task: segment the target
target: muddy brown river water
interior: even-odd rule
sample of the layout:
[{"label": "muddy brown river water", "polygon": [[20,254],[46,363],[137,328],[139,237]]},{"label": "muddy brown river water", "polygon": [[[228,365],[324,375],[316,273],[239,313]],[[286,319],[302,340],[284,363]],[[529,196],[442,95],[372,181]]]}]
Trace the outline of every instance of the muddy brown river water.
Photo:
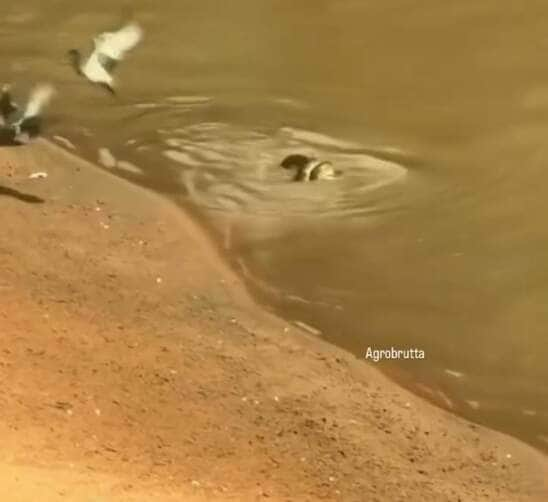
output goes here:
[{"label": "muddy brown river water", "polygon": [[[63,56],[70,47],[90,48],[90,35],[116,26],[124,6],[112,1],[23,0],[4,4],[0,31],[2,80],[13,82],[22,98],[36,80],[52,81],[59,92],[51,110],[47,136],[135,183],[165,194],[193,212],[209,227],[258,295],[285,317],[307,323],[332,342],[363,356],[368,348],[423,349],[425,359],[378,363],[400,382],[461,415],[519,437],[539,447],[548,449],[548,233],[546,222],[548,198],[548,4],[533,0],[522,4],[505,0],[474,2],[320,0],[300,3],[284,0],[203,2],[134,0],[134,14],[147,31],[143,44],[119,67],[119,95],[115,98],[87,85],[72,73]],[[332,161],[345,172],[340,181],[306,184],[292,184],[277,166],[284,155],[294,152],[312,153]]]}]

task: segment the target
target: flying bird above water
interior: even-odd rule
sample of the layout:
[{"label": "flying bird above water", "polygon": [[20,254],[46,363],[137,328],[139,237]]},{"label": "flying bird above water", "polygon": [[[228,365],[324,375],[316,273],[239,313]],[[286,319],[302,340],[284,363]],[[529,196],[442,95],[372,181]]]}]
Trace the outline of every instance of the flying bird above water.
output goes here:
[{"label": "flying bird above water", "polygon": [[107,32],[100,34],[93,39],[93,50],[90,55],[85,59],[77,49],[71,49],[68,54],[71,64],[77,73],[84,77],[90,82],[101,86],[105,88],[110,92],[114,94],[115,81],[112,74],[118,64],[130,50],[134,48],[143,38],[143,30],[137,23],[132,22],[113,32]]},{"label": "flying bird above water", "polygon": [[39,84],[32,89],[27,103],[23,111],[18,113],[19,107],[13,100],[11,94],[11,90],[9,86],[3,86],[0,92],[0,116],[2,123],[0,126],[0,145],[15,145],[26,144],[33,138],[39,135],[41,131],[43,122],[43,112],[45,108],[51,100],[55,92],[53,86],[46,84]]}]

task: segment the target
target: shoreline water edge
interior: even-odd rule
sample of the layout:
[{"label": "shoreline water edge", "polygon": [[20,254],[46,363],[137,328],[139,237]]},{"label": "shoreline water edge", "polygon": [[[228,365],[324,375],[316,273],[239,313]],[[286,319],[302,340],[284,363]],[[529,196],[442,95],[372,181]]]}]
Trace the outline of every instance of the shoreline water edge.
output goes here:
[{"label": "shoreline water edge", "polygon": [[[424,359],[424,350],[370,347],[358,358],[269,313],[251,297],[243,283],[199,224],[173,203],[107,173],[43,139],[33,145],[15,149],[0,149],[0,199],[5,223],[0,245],[2,276],[0,314],[2,328],[0,377],[11,384],[0,391],[4,409],[0,432],[5,447],[0,465],[0,496],[7,501],[15,489],[21,500],[86,500],[95,495],[107,500],[318,500],[475,500],[542,501],[548,496],[548,457],[518,440],[473,424],[436,407],[388,380],[370,361],[395,358]],[[34,172],[47,172],[46,178],[31,178]]]}]

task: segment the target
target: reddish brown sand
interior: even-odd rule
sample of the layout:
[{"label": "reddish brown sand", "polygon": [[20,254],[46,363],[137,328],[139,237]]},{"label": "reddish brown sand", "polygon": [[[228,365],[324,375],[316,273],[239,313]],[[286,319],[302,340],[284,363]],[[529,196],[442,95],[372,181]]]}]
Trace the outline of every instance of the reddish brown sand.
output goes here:
[{"label": "reddish brown sand", "polygon": [[[42,141],[29,147],[0,150],[0,208],[2,216],[0,239],[0,407],[0,501],[138,501],[251,500],[432,501],[495,501],[548,500],[546,457],[520,442],[466,422],[421,400],[395,385],[368,364],[274,317],[256,304],[197,225],[168,202],[119,180]],[[47,179],[27,179],[32,171],[48,171]],[[24,193],[45,199],[34,204]]]}]

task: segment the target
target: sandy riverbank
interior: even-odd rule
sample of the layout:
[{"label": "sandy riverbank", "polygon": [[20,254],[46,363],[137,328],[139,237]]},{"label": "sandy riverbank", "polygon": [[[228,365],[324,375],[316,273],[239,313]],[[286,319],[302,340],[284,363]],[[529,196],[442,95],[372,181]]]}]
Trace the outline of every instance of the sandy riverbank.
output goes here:
[{"label": "sandy riverbank", "polygon": [[[119,180],[43,141],[29,147],[0,150],[0,204],[3,225],[0,240],[0,375],[2,379],[0,431],[0,499],[21,501],[276,500],[407,501],[548,500],[548,463],[546,457],[515,440],[468,423],[428,404],[397,386],[362,361],[303,332],[259,308],[201,230],[189,217],[158,197]],[[33,171],[48,171],[47,179],[27,179]]]}]

